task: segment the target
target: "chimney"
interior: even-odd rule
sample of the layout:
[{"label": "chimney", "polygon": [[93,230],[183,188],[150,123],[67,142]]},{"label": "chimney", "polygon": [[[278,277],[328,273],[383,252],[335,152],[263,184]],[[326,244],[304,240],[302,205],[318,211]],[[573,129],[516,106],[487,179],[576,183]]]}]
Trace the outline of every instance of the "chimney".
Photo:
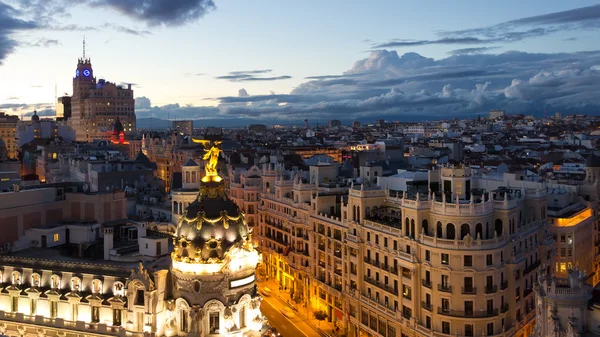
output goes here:
[{"label": "chimney", "polygon": [[104,240],[103,244],[104,248],[104,260],[108,261],[109,259],[110,261],[110,252],[113,248],[114,244],[114,229],[112,228],[104,228]]}]

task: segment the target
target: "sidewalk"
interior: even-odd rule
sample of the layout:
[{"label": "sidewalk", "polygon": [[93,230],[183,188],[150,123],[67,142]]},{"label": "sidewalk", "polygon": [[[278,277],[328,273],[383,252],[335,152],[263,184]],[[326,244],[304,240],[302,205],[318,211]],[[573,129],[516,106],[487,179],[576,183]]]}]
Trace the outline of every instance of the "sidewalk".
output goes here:
[{"label": "sidewalk", "polygon": [[268,287],[272,293],[270,297],[263,296],[263,299],[275,307],[280,308],[287,306],[293,309],[296,315],[296,317],[289,319],[298,329],[304,332],[307,337],[334,337],[333,324],[328,322],[327,320],[320,322],[314,318],[313,311],[309,308],[304,307],[302,304],[297,304],[291,300],[289,291],[279,290],[279,284],[274,280],[267,281],[261,278],[261,279],[258,283],[259,290],[261,290],[265,287]]}]

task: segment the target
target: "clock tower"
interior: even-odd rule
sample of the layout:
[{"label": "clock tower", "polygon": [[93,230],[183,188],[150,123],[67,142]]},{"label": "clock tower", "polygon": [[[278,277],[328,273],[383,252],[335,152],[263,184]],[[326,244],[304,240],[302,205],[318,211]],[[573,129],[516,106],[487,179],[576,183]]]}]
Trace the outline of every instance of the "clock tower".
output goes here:
[{"label": "clock tower", "polygon": [[91,60],[85,56],[85,39],[83,45],[83,57],[79,58],[73,79],[73,94],[71,102],[72,114],[68,123],[76,131],[76,141],[110,140],[112,128],[118,119],[122,124],[124,137],[136,132],[136,120],[134,108],[133,90],[130,85],[124,86],[109,82],[103,79],[97,80],[94,76]]}]

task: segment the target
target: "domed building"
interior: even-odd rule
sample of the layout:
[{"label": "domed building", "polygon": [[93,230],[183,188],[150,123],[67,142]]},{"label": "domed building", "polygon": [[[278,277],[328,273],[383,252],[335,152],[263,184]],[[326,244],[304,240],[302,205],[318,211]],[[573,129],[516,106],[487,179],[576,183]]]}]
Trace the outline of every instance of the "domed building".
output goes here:
[{"label": "domed building", "polygon": [[[177,228],[173,239],[174,249],[171,255],[172,263],[170,270],[173,284],[174,312],[190,319],[184,323],[192,335],[211,335],[244,336],[253,331],[260,331],[263,318],[260,312],[260,300],[255,283],[255,270],[260,258],[251,242],[251,233],[247,225],[244,214],[226,194],[224,181],[219,177],[214,169],[219,151],[214,145],[207,153],[206,175],[202,178],[196,199],[187,206],[179,218]],[[171,335],[167,328],[165,335]]]}]

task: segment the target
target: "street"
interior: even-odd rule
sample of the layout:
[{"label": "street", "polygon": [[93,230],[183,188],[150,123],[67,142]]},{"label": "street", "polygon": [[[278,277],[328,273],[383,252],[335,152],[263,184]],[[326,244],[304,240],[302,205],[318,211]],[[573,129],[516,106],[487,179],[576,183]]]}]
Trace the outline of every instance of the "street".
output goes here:
[{"label": "street", "polygon": [[[268,298],[264,298],[261,304],[261,311],[267,318],[270,324],[278,330],[282,337],[296,337],[305,336],[307,335],[300,330],[286,317],[280,312],[281,308],[277,308],[271,304]],[[293,320],[300,320],[297,316]]]}]

